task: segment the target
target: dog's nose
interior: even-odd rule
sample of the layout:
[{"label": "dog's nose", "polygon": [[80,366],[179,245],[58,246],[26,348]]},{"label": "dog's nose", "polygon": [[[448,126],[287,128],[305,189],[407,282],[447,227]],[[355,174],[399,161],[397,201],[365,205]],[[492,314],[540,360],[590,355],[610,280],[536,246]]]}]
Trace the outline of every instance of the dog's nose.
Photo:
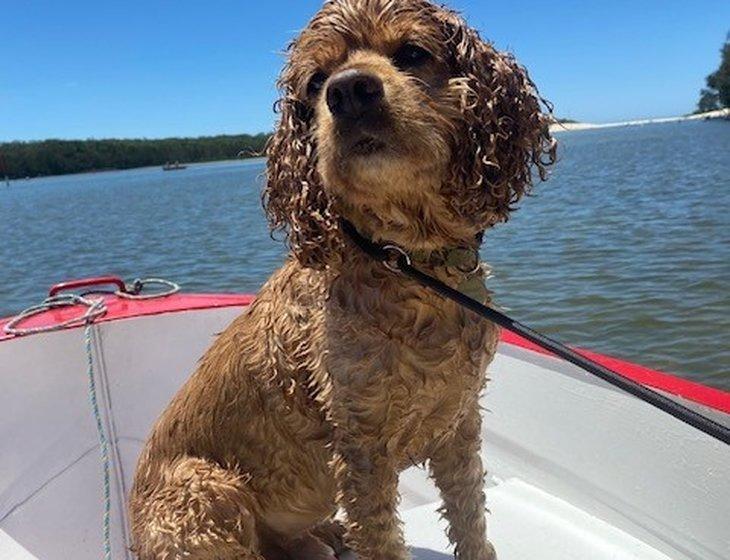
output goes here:
[{"label": "dog's nose", "polygon": [[359,70],[351,69],[339,73],[331,78],[327,90],[327,105],[335,118],[350,119],[357,119],[379,108],[384,95],[383,82],[376,76]]}]

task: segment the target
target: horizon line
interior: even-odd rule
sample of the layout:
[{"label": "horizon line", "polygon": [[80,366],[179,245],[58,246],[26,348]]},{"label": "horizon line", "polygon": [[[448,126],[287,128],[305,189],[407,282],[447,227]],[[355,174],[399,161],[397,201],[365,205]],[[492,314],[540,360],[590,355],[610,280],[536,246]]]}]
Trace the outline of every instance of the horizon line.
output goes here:
[{"label": "horizon line", "polygon": [[[137,140],[152,141],[178,139],[199,139],[231,136],[249,136],[253,137],[270,135],[275,132],[275,128],[267,132],[260,131],[254,133],[250,132],[220,133],[189,135],[141,136],[113,136],[99,137],[91,136],[83,138],[74,138],[53,136],[44,138],[0,140],[0,144],[23,143],[38,143],[52,141],[98,141],[121,140]],[[702,113],[691,112],[680,115],[666,115],[646,117],[629,118],[618,120],[609,120],[602,122],[575,120],[565,117],[552,116],[556,123],[562,120],[572,121],[571,124],[584,125],[598,128],[603,127],[612,127],[632,124],[636,122],[642,122],[659,121],[663,119],[670,120],[680,120],[692,116],[696,118],[703,115],[730,110],[730,107]]]}]

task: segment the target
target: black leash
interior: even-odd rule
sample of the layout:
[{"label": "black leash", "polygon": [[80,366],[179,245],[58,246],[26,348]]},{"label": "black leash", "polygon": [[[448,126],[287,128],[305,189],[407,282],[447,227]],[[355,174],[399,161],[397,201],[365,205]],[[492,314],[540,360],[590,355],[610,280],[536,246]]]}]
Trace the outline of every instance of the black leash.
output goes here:
[{"label": "black leash", "polygon": [[422,272],[413,266],[407,253],[397,246],[391,245],[380,245],[362,236],[351,223],[341,220],[341,227],[346,234],[361,250],[393,271],[400,272],[426,287],[506,329],[526,339],[628,393],[633,395],[689,425],[725,443],[730,445],[730,428],[714,421],[662,394],[623,376],[579,354],[565,345],[531,329],[506,315],[475,300],[454,289],[437,279]]}]

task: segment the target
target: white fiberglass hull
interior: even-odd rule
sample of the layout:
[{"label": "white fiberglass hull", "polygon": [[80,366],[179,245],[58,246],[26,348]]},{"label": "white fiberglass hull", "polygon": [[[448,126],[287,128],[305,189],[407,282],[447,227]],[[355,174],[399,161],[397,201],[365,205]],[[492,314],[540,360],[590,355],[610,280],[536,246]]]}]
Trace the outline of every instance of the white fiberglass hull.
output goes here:
[{"label": "white fiberglass hull", "polygon": [[[503,343],[490,370],[491,381],[484,399],[484,458],[488,468],[489,533],[501,560],[618,560],[718,560],[730,558],[730,448],[686,425],[556,359],[513,344]],[[0,341],[0,559],[82,560],[102,557],[103,482],[98,440],[89,402],[82,328]],[[104,426],[111,439],[112,491],[111,533],[113,558],[131,558],[124,512],[136,460],[151,425],[177,389],[181,386],[214,336],[243,310],[229,299],[216,308],[174,309],[174,303],[165,313],[104,322],[93,326],[94,366]],[[433,560],[453,557],[437,515],[438,495],[422,470],[413,468],[401,475],[401,511],[414,558]],[[727,422],[727,414],[707,409],[716,419]]]}]

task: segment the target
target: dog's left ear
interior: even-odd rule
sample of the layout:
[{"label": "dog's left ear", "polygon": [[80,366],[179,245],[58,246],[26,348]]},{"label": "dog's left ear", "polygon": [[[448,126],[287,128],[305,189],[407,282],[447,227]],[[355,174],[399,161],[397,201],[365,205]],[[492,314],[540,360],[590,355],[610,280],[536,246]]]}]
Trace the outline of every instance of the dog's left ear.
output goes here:
[{"label": "dog's left ear", "polygon": [[313,114],[308,105],[298,97],[293,86],[292,66],[287,65],[278,84],[283,94],[276,107],[280,115],[278,126],[267,147],[266,154],[268,158],[265,189],[263,195],[264,208],[272,231],[285,231],[293,253],[303,266],[321,269],[336,255],[340,243],[338,223],[331,211],[331,205],[317,170],[317,149],[312,129]]},{"label": "dog's left ear", "polygon": [[486,42],[457,15],[447,12],[443,22],[447,40],[451,47],[453,73],[452,88],[462,116],[461,129],[456,131],[452,176],[455,184],[468,191],[454,197],[454,203],[462,215],[467,216],[485,226],[507,220],[515,204],[531,189],[533,170],[537,170],[541,180],[547,179],[547,168],[556,161],[556,143],[549,131],[549,125],[552,120],[552,107],[541,98],[526,69],[519,65],[510,54],[499,52]]}]

